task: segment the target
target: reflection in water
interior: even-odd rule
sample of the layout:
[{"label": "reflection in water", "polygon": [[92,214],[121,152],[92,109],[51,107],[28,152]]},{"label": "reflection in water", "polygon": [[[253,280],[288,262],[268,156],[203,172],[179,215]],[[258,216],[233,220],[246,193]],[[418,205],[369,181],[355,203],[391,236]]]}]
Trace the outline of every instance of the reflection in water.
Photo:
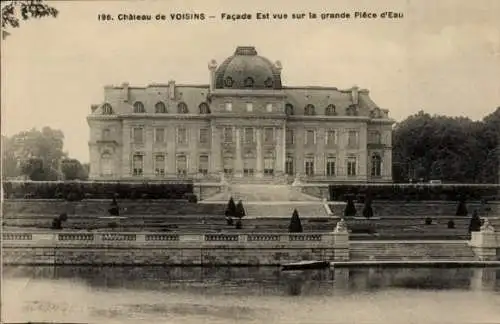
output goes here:
[{"label": "reflection in water", "polygon": [[429,322],[446,322],[445,316],[452,322],[471,322],[490,321],[500,316],[500,269],[488,268],[433,269],[369,268],[282,272],[276,267],[252,268],[147,267],[60,267],[4,267],[3,298],[3,319],[11,321],[45,320],[101,322],[196,323],[240,323],[336,323],[345,322],[398,323],[413,320]]}]

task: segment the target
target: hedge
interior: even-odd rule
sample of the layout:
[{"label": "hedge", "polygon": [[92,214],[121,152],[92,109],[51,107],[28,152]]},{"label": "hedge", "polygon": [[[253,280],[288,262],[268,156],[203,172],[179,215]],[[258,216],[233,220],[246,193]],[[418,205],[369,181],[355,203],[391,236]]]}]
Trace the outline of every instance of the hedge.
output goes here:
[{"label": "hedge", "polygon": [[412,201],[434,200],[441,201],[455,201],[459,200],[463,197],[467,200],[500,200],[500,185],[496,184],[483,185],[469,184],[444,184],[440,185],[428,184],[337,184],[333,185],[329,185],[329,190],[330,200],[335,201],[346,201],[348,196],[353,196],[362,201],[365,196],[370,196],[370,198],[379,200]]},{"label": "hedge", "polygon": [[69,200],[94,199],[111,199],[115,197],[123,199],[187,199],[193,195],[193,183],[174,183],[116,182],[68,181],[64,182],[60,181],[49,181],[45,182],[29,181],[7,181],[3,183],[4,194],[6,198],[49,199],[65,199]]}]

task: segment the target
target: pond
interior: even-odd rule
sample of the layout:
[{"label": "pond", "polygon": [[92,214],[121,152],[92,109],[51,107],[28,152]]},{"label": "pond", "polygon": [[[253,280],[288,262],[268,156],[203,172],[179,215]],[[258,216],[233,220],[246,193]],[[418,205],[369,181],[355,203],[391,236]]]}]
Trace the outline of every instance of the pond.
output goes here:
[{"label": "pond", "polygon": [[500,268],[415,269],[397,268],[377,268],[322,270],[282,272],[276,267],[246,268],[149,267],[4,267],[2,287],[2,319],[7,322],[40,321],[95,323],[327,323],[490,323],[500,321]]}]

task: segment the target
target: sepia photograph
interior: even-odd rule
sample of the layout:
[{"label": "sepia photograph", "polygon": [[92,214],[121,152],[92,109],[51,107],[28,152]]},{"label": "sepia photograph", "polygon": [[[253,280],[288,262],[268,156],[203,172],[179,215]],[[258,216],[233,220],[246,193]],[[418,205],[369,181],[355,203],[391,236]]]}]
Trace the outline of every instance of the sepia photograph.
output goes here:
[{"label": "sepia photograph", "polygon": [[307,324],[500,323],[500,0],[309,0],[253,0],[5,0],[1,2],[1,170],[0,323],[130,323]]}]

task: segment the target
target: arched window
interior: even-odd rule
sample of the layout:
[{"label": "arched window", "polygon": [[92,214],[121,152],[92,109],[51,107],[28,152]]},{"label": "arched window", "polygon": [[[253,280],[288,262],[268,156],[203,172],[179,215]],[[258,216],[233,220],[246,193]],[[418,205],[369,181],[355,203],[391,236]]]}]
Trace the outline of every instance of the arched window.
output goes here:
[{"label": "arched window", "polygon": [[210,110],[208,104],[204,102],[199,105],[199,113],[202,114],[210,114]]},{"label": "arched window", "polygon": [[292,104],[287,103],[285,106],[285,111],[286,115],[290,116],[294,115],[294,108]]},{"label": "arched window", "polygon": [[227,77],[224,81],[224,85],[227,87],[232,87],[234,83],[233,79],[231,77]]},{"label": "arched window", "polygon": [[314,105],[310,104],[306,105],[306,106],[304,110],[304,115],[309,116],[314,116],[315,114],[315,109]]},{"label": "arched window", "polygon": [[155,109],[155,113],[167,113],[167,110],[165,104],[162,102],[158,102],[157,104],[156,102]]},{"label": "arched window", "polygon": [[336,106],[332,104],[331,104],[327,106],[325,111],[325,115],[328,116],[332,116],[336,115]]},{"label": "arched window", "polygon": [[113,174],[113,170],[111,154],[108,153],[110,152],[106,152],[101,155],[100,168],[101,166],[101,175],[105,176],[109,176]]},{"label": "arched window", "polygon": [[145,109],[143,103],[139,101],[134,103],[134,113],[145,113]]},{"label": "arched window", "polygon": [[273,83],[274,83],[272,78],[270,77],[268,77],[264,82],[264,83],[267,88],[271,88],[273,87]]},{"label": "arched window", "polygon": [[107,103],[105,103],[102,107],[102,114],[105,115],[109,115],[113,114],[113,110],[111,105]]},{"label": "arched window", "polygon": [[181,102],[180,102],[177,107],[177,112],[180,114],[187,114],[188,112],[188,108],[186,104],[187,103]]},{"label": "arched window", "polygon": [[252,88],[254,86],[254,82],[253,78],[249,77],[245,79],[244,84],[245,88]]},{"label": "arched window", "polygon": [[372,155],[371,162],[371,176],[376,177],[380,177],[381,175],[382,160],[380,156],[380,155],[375,153],[375,154]]}]

